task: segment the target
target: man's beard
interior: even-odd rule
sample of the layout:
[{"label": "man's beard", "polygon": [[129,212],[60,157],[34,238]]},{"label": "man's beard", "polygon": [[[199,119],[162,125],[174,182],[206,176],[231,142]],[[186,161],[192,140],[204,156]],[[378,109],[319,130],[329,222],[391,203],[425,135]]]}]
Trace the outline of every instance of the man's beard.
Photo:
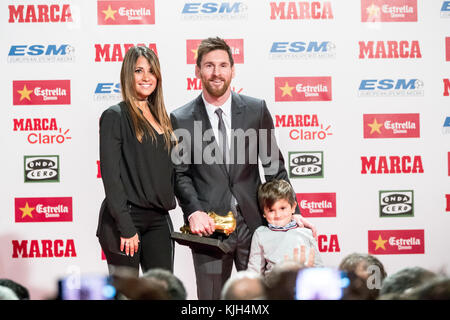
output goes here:
[{"label": "man's beard", "polygon": [[213,81],[216,79],[223,81],[223,83],[222,87],[218,88],[218,87],[211,86],[208,80],[207,80],[203,77],[201,77],[202,83],[202,85],[210,95],[217,98],[222,96],[225,94],[229,87],[231,82],[231,79],[227,80],[223,78],[219,77],[215,77],[210,80]]}]

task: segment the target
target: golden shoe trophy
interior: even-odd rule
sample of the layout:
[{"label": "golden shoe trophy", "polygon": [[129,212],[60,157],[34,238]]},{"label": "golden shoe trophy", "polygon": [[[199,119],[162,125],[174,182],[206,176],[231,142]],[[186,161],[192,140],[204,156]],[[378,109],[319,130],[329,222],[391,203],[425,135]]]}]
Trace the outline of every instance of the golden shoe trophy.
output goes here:
[{"label": "golden shoe trophy", "polygon": [[[222,253],[229,253],[230,248],[222,242],[220,234],[218,237],[220,238],[200,236],[196,234],[192,234],[189,225],[185,225],[180,228],[181,233],[179,232],[172,232],[171,237],[179,244],[188,246],[192,248],[198,249],[207,248],[208,251],[213,250],[217,250]],[[219,215],[214,212],[208,212],[207,214],[214,220],[215,224],[215,232],[228,236],[235,231],[236,227],[236,220],[232,212],[230,210],[227,215],[223,216]]]},{"label": "golden shoe trophy", "polygon": [[[209,212],[207,213],[209,217],[210,217],[214,220],[215,224],[215,231],[218,232],[226,234],[228,237],[236,228],[236,221],[234,216],[232,212],[230,210],[227,215],[223,216],[219,215],[214,212]],[[191,233],[189,225],[185,225],[180,228],[181,232],[185,234]]]}]

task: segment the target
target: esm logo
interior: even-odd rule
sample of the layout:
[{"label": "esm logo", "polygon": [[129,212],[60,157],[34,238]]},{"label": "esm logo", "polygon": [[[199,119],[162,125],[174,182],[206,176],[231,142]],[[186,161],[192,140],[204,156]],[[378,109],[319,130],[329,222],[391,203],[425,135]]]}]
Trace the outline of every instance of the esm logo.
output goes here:
[{"label": "esm logo", "polygon": [[414,78],[412,79],[365,79],[361,81],[358,91],[358,95],[361,97],[402,97],[409,96],[407,97],[424,96],[424,81]]},{"label": "esm logo", "polygon": [[307,42],[301,41],[296,41],[292,42],[273,42],[270,51],[270,59],[302,59],[325,58],[333,58],[336,56],[335,49],[336,48],[335,44],[329,41],[311,41]]},{"label": "esm logo", "polygon": [[183,20],[198,20],[202,21],[217,20],[234,20],[247,19],[248,15],[248,9],[247,5],[243,2],[235,2],[223,1],[219,2],[199,0],[200,1],[185,3],[181,12]]},{"label": "esm logo", "polygon": [[42,62],[46,63],[59,62],[73,62],[75,57],[74,56],[75,48],[68,44],[50,44],[46,45],[42,44],[34,44],[32,45],[12,45],[8,54],[8,63],[24,63],[28,62],[33,63],[38,63]]}]

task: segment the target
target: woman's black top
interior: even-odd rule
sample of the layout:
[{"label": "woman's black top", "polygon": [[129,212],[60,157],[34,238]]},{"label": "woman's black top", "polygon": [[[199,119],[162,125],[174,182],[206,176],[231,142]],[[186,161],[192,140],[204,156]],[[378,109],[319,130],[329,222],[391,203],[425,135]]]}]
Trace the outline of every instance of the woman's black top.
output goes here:
[{"label": "woman's black top", "polygon": [[106,196],[106,204],[115,221],[121,236],[128,238],[134,236],[137,232],[130,215],[129,203],[145,208],[161,209],[168,211],[175,208],[176,204],[174,193],[174,173],[170,155],[165,146],[164,135],[156,132],[153,128],[156,139],[152,139],[149,135],[144,136],[142,143],[137,140],[132,121],[126,103],[122,101],[117,105],[112,106],[104,111],[100,119],[100,168]]}]

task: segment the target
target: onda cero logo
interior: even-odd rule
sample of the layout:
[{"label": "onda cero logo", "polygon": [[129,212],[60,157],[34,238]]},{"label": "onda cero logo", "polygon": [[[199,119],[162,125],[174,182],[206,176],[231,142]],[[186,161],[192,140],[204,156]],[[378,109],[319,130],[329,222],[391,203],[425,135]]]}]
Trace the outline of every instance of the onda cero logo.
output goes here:
[{"label": "onda cero logo", "polygon": [[414,216],[414,194],[413,190],[402,190],[386,191],[382,190],[384,191],[379,191],[379,213],[380,217],[410,217]]},{"label": "onda cero logo", "polygon": [[24,183],[37,182],[60,182],[60,176],[59,155],[29,155],[24,157]]},{"label": "onda cero logo", "polygon": [[324,174],[323,151],[317,151],[305,152],[289,152],[289,178],[323,178]]}]

